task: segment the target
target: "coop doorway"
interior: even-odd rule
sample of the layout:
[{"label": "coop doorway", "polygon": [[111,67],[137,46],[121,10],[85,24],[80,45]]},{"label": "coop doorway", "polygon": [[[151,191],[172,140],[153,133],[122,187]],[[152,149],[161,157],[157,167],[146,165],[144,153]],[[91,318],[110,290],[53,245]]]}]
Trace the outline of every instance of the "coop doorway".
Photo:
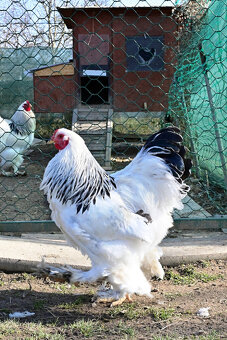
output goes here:
[{"label": "coop doorway", "polygon": [[85,105],[89,105],[108,104],[109,102],[109,81],[108,77],[107,72],[106,70],[90,70],[86,69],[85,71],[84,69],[81,78],[81,103]]}]

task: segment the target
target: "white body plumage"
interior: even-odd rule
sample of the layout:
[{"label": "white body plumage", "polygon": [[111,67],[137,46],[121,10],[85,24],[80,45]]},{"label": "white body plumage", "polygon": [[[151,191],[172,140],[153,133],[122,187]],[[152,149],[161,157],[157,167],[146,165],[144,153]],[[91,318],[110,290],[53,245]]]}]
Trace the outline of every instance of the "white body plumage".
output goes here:
[{"label": "white body plumage", "polygon": [[[119,298],[128,294],[136,293],[142,295],[150,295],[150,285],[145,276],[145,271],[162,278],[164,273],[159,261],[161,251],[157,246],[166,235],[173,222],[171,214],[174,208],[181,209],[182,205],[181,200],[186,194],[183,189],[183,185],[176,180],[164,160],[152,155],[146,150],[142,149],[131,163],[124,169],[108,176],[92,156],[81,138],[73,132],[65,129],[59,129],[56,134],[62,134],[68,143],[49,163],[45,171],[41,187],[47,195],[52,213],[52,218],[65,235],[69,243],[84,254],[88,255],[92,263],[92,269],[86,272],[74,270],[71,281],[91,282],[106,277],[113,287],[113,295]],[[104,188],[103,192],[99,190],[99,186]],[[140,210],[147,214],[139,213]]]},{"label": "white body plumage", "polygon": [[6,146],[7,141],[9,134],[11,131],[10,127],[6,119],[3,119],[0,115],[0,154],[1,152]]}]

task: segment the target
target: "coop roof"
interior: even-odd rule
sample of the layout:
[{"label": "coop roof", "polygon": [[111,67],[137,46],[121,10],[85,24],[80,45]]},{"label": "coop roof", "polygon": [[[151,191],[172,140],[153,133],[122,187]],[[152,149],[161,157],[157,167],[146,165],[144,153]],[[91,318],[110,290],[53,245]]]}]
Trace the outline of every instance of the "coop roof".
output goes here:
[{"label": "coop roof", "polygon": [[65,75],[73,75],[74,73],[74,67],[72,62],[68,62],[66,63],[62,63],[46,66],[38,68],[31,69],[30,72],[34,73],[37,76],[46,76]]},{"label": "coop roof", "polygon": [[[123,1],[115,2],[120,4],[112,7],[98,7],[100,6],[94,7],[71,7],[63,8],[57,7],[57,9],[62,17],[67,27],[72,29],[74,27],[75,23],[75,15],[77,15],[82,12],[87,13],[87,15],[93,17],[101,11],[114,14],[116,16],[121,15],[119,14],[125,13],[126,10],[129,11],[131,10],[135,12],[142,12],[143,10],[154,9],[160,9],[160,12],[164,9],[173,11],[172,10],[174,6],[175,7],[172,1],[158,0],[160,1],[153,1],[151,0],[151,5],[149,2],[145,1],[137,1],[138,5],[133,7],[131,6],[125,6]],[[144,4],[146,5],[141,6],[140,7],[140,3]]]}]

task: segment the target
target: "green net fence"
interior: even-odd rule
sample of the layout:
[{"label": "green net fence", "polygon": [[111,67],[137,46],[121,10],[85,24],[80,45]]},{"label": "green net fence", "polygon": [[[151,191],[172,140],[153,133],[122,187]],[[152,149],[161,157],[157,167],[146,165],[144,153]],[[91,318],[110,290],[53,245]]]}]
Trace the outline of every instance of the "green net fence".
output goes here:
[{"label": "green net fence", "polygon": [[222,1],[213,1],[209,6],[206,12],[201,15],[197,18],[190,13],[193,29],[189,31],[188,25],[185,26],[181,38],[187,38],[181,45],[181,49],[179,55],[179,61],[170,93],[170,115],[177,115],[180,110],[187,131],[190,137],[191,149],[194,154],[194,158],[197,176],[202,176],[212,182],[218,183],[221,187],[226,187],[227,183],[227,170],[226,166],[227,146],[226,94],[226,76],[227,62],[226,37],[227,33],[226,22],[226,9]]},{"label": "green net fence", "polygon": [[[9,169],[13,176],[6,176],[0,163],[0,222],[51,220],[50,211],[45,197],[39,188],[45,167],[56,151],[46,143],[56,128],[66,127],[80,134],[95,157],[106,170],[113,171],[120,169],[130,162],[149,136],[161,127],[173,124],[180,127],[193,162],[192,176],[188,181],[192,191],[185,200],[185,209],[174,214],[175,218],[207,218],[224,215],[226,210],[225,195],[227,180],[226,160],[227,146],[226,96],[226,8],[224,0],[170,1],[157,0],[143,1],[79,1],[69,0],[23,1],[6,1],[0,4],[0,117],[10,120],[20,104],[27,99],[31,102],[36,120],[35,139],[23,151],[23,160],[17,176]],[[0,148],[0,161],[5,157],[1,139]]]}]

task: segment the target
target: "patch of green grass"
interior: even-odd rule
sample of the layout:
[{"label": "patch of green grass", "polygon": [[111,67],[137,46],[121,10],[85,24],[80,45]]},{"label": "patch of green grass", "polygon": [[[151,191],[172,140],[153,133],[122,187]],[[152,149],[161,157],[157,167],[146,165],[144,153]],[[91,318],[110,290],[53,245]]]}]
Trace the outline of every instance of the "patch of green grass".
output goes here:
[{"label": "patch of green grass", "polygon": [[172,308],[157,308],[151,307],[147,309],[147,314],[150,314],[156,322],[157,321],[162,321],[170,319],[174,314],[175,310]]},{"label": "patch of green grass", "polygon": [[171,269],[166,271],[165,275],[165,279],[168,280],[172,281],[174,284],[179,285],[192,284],[198,281],[206,283],[212,281],[222,278],[224,277],[220,274],[216,275],[212,275],[207,273],[197,272],[194,266],[192,265],[181,265],[177,270],[175,269]]},{"label": "patch of green grass", "polygon": [[221,339],[220,334],[216,333],[218,332],[213,331],[209,334],[197,336],[194,336],[190,337],[190,340],[219,340]]},{"label": "patch of green grass", "polygon": [[174,300],[179,297],[183,297],[181,296],[185,295],[179,292],[175,292],[177,293],[166,293],[164,294],[167,299],[170,300]]},{"label": "patch of green grass", "polygon": [[55,283],[56,288],[62,293],[65,294],[71,293],[71,292],[75,290],[72,288],[75,288],[71,286],[67,283],[63,283],[59,284],[60,283]]},{"label": "patch of green grass", "polygon": [[22,279],[25,280],[29,280],[29,281],[33,280],[33,281],[37,279],[34,275],[27,273],[22,273]]},{"label": "patch of green grass", "polygon": [[90,295],[94,296],[96,292],[96,290],[91,288],[89,289],[88,290],[87,294]]},{"label": "patch of green grass", "polygon": [[69,309],[67,310],[72,310],[78,307],[78,304],[73,302],[68,302],[70,303],[64,303],[57,306],[58,308],[66,310]]},{"label": "patch of green grass", "polygon": [[168,308],[162,308],[148,307],[144,308],[143,306],[138,305],[135,303],[132,303],[128,304],[117,306],[111,309],[109,313],[112,318],[115,318],[119,316],[122,316],[127,319],[131,320],[140,318],[144,316],[151,315],[154,319],[156,321],[162,320],[166,320],[172,317],[174,313],[174,309]]},{"label": "patch of green grass", "polygon": [[[59,330],[55,330],[54,324],[48,324],[44,325],[40,323],[28,322],[21,324],[21,322],[17,320],[8,320],[0,322],[0,339],[13,339],[36,340],[45,340],[49,339],[54,340],[65,340],[65,336],[62,334],[57,331]],[[54,333],[53,331],[54,328]]]},{"label": "patch of green grass", "polygon": [[118,327],[118,332],[121,334],[125,334],[131,337],[134,337],[135,335],[135,330],[131,327],[129,327],[126,325],[121,320],[118,324],[117,329]]},{"label": "patch of green grass", "polygon": [[34,309],[37,310],[42,310],[44,307],[46,302],[44,301],[46,300],[36,300],[34,303]]},{"label": "patch of green grass", "polygon": [[17,333],[19,326],[18,322],[13,320],[8,320],[0,322],[0,339],[4,339],[4,337]]},{"label": "patch of green grass", "polygon": [[204,268],[207,268],[211,266],[211,262],[210,261],[202,260],[200,262],[199,260],[199,265]]},{"label": "patch of green grass", "polygon": [[125,304],[117,306],[116,306],[110,309],[109,313],[112,318],[114,318],[118,316],[122,316],[130,320],[138,318],[144,315],[144,310],[140,308],[139,307],[136,303],[127,303],[129,304]]},{"label": "patch of green grass", "polygon": [[193,336],[184,336],[186,335],[180,336],[174,335],[168,336],[170,335],[164,336],[154,336],[150,339],[153,340],[219,340],[221,339],[219,334],[217,332],[213,331],[210,333],[205,335]]},{"label": "patch of green grass", "polygon": [[167,280],[171,281],[176,285],[184,285],[189,284],[193,282],[194,282],[194,278],[186,276],[183,276],[178,273],[171,270],[167,270],[165,274],[165,280]]},{"label": "patch of green grass", "polygon": [[82,295],[78,297],[75,301],[67,303],[65,303],[58,305],[59,308],[64,309],[68,309],[70,310],[75,309],[79,306],[87,303],[90,302],[90,297],[87,295]]},{"label": "patch of green grass", "polygon": [[23,337],[23,340],[64,340],[66,339],[64,335],[60,334],[55,334],[43,332],[41,331],[42,332],[37,332],[37,334],[31,336],[25,337]]},{"label": "patch of green grass", "polygon": [[90,337],[94,335],[94,333],[96,333],[101,331],[105,328],[100,324],[102,323],[95,321],[91,320],[87,321],[83,320],[80,320],[66,326],[68,328],[72,331],[77,331],[81,334],[86,337]]},{"label": "patch of green grass", "polygon": [[167,336],[154,336],[150,339],[155,340],[177,340],[177,337]]},{"label": "patch of green grass", "polygon": [[153,133],[159,129],[160,127],[160,119],[156,118],[151,119],[150,117],[142,117],[136,118],[125,116],[126,117],[120,116],[122,117],[114,117],[114,131],[115,133],[126,134],[134,134],[135,136],[135,131],[138,136],[143,135],[149,135]]},{"label": "patch of green grass", "polygon": [[32,334],[32,337],[28,338],[24,338],[27,340],[29,339],[33,340],[44,340],[48,339],[53,340],[63,340],[66,338],[65,337],[62,332],[57,329],[56,328],[56,322],[44,325],[41,323],[26,323],[26,330]]}]

